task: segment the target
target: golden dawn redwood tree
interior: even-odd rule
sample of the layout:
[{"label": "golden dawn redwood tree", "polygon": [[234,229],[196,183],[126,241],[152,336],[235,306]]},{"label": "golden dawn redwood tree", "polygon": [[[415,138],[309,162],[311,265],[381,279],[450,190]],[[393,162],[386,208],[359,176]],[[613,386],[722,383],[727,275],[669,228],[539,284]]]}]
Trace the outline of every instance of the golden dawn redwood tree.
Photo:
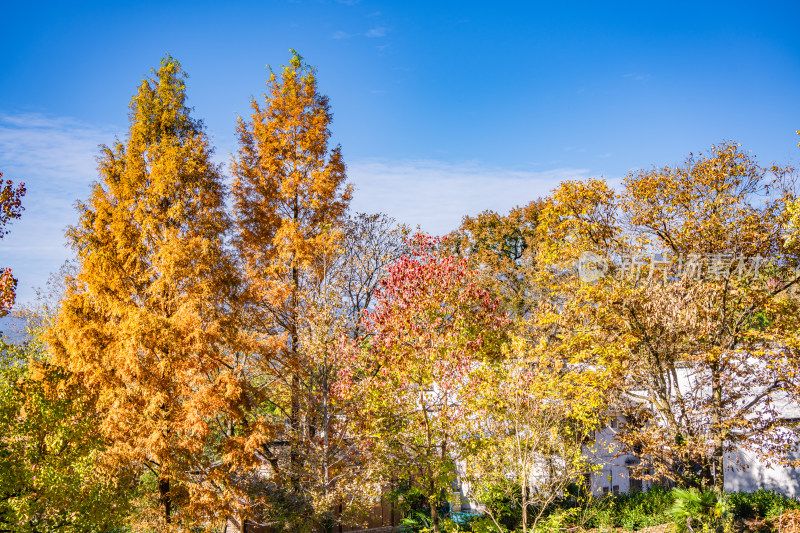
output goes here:
[{"label": "golden dawn redwood tree", "polygon": [[[234,182],[233,189],[236,223],[235,243],[246,281],[245,325],[249,333],[250,351],[257,358],[250,370],[252,381],[260,384],[260,408],[249,424],[249,445],[283,488],[297,497],[303,492],[302,481],[307,445],[320,430],[317,413],[304,407],[310,405],[304,399],[320,382],[312,376],[316,370],[314,359],[304,343],[316,314],[315,303],[325,299],[320,292],[343,237],[342,227],[351,196],[351,187],[346,184],[345,167],[339,147],[329,148],[331,114],[327,97],[318,92],[316,72],[293,50],[290,64],[277,73],[271,72],[263,105],[253,100],[250,121],[240,120],[238,127],[240,147],[233,163]],[[328,337],[318,331],[313,336],[318,339]]]},{"label": "golden dawn redwood tree", "polygon": [[77,256],[77,273],[67,279],[67,288],[49,341],[56,351],[56,361],[96,394],[100,428],[109,444],[106,453],[112,463],[135,466],[142,475],[142,487],[152,487],[153,520],[162,531],[178,524],[228,511],[226,436],[242,401],[244,384],[235,359],[229,305],[236,288],[235,270],[223,242],[229,222],[224,209],[224,188],[218,167],[211,160],[212,149],[200,121],[194,119],[185,103],[185,75],[179,63],[167,55],[152,78],[144,79],[130,105],[130,124],[126,139],[103,149],[99,161],[100,180],[94,184],[87,202],[78,204],[80,222],[67,232]]}]

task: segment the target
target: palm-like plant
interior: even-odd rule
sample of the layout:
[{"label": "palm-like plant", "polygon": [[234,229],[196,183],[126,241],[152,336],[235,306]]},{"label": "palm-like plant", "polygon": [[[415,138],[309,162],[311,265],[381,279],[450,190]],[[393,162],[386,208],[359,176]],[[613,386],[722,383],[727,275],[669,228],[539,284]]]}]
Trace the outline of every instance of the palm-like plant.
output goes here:
[{"label": "palm-like plant", "polygon": [[722,533],[729,529],[729,509],[728,498],[724,495],[713,491],[699,490],[695,488],[682,489],[676,487],[672,492],[675,501],[667,513],[673,518],[679,533],[711,532]]}]

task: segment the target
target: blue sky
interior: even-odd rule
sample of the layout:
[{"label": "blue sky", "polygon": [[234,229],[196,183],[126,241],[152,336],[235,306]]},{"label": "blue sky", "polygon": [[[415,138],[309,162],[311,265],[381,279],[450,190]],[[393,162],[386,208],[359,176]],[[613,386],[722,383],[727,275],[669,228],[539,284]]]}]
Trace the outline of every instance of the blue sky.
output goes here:
[{"label": "blue sky", "polygon": [[20,281],[20,300],[25,301],[68,256],[62,230],[75,221],[73,205],[96,177],[97,145],[125,136],[128,103],[141,80],[166,52],[179,59],[189,74],[188,96],[197,116],[204,119],[223,164],[235,149],[235,117],[248,114],[250,96],[264,94],[268,65],[286,64],[292,47],[318,68],[320,88],[332,100],[334,141],[341,144],[357,193],[352,206],[359,211],[382,211],[438,234],[455,228],[463,215],[490,209],[503,211],[546,194],[562,179],[602,176],[616,182],[631,169],[680,163],[688,154],[732,138],[764,162],[797,163],[800,122],[800,2],[669,2],[486,2],[274,1],[221,3],[215,2],[5,2],[0,5],[0,50],[0,172],[28,183],[25,216],[0,243],[0,264],[12,267]]}]

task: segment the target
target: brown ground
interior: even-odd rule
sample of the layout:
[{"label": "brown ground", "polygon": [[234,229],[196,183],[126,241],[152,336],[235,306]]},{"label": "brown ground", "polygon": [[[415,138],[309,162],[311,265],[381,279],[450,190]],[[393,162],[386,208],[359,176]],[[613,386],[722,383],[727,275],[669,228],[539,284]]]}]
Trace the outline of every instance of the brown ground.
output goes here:
[{"label": "brown ground", "polygon": [[672,533],[674,530],[674,525],[670,523],[666,523],[668,524],[664,524],[653,526],[648,527],[641,530],[640,531],[644,533]]}]

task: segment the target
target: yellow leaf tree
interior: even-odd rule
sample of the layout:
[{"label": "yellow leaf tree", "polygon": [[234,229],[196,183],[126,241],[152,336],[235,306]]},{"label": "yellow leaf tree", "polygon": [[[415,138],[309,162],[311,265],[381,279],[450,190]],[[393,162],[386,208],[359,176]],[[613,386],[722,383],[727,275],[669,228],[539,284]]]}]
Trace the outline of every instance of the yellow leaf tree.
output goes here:
[{"label": "yellow leaf tree", "polygon": [[471,497],[479,501],[492,490],[500,490],[521,510],[523,531],[534,527],[549,503],[564,496],[567,486],[581,479],[591,470],[584,453],[584,442],[598,424],[606,404],[607,369],[591,366],[591,355],[582,350],[574,350],[558,336],[559,328],[552,322],[562,297],[551,289],[557,276],[550,270],[540,268],[547,251],[539,227],[544,201],[537,200],[502,215],[489,211],[463,219],[461,227],[451,235],[450,248],[468,258],[483,286],[496,296],[514,318],[515,333],[503,348],[503,358],[480,365],[473,376],[476,393],[470,400],[472,411],[477,413],[470,422],[472,438],[463,440],[464,478]]},{"label": "yellow leaf tree", "polygon": [[[593,451],[586,446],[590,435],[599,425],[606,403],[604,382],[608,381],[605,370],[583,364],[570,363],[556,356],[545,342],[535,346],[525,331],[530,328],[518,323],[518,331],[503,348],[503,358],[498,361],[485,362],[474,372],[472,385],[477,392],[467,400],[473,415],[469,421],[470,437],[462,440],[464,462],[462,478],[471,500],[484,501],[486,496],[498,491],[521,510],[522,532],[534,530],[551,503],[567,496],[568,487],[583,480],[592,470],[587,452]],[[498,520],[490,507],[486,511],[500,531]]]},{"label": "yellow leaf tree", "polygon": [[515,207],[506,215],[501,215],[492,211],[486,211],[474,217],[465,216],[459,228],[451,234],[445,245],[455,253],[468,258],[472,267],[480,273],[482,285],[503,303],[506,310],[517,317],[525,316],[535,307],[539,298],[535,283],[538,247],[536,231],[542,200],[536,200],[522,207]]},{"label": "yellow leaf tree", "polygon": [[143,486],[152,488],[152,525],[163,530],[229,511],[227,436],[245,395],[233,342],[234,334],[229,309],[237,282],[232,261],[224,247],[224,235],[230,224],[224,212],[224,189],[218,167],[210,161],[212,150],[202,126],[185,105],[185,75],[179,63],[167,55],[153,77],[143,81],[130,104],[130,125],[126,139],[102,150],[99,160],[100,179],[93,187],[87,203],[78,204],[80,222],[67,232],[77,256],[77,273],[69,278],[56,323],[48,336],[59,363],[96,394],[100,427],[109,444],[106,452],[110,461],[138,468]]},{"label": "yellow leaf tree", "polygon": [[589,355],[614,378],[618,407],[626,412],[629,422],[619,436],[630,452],[641,455],[659,475],[687,485],[723,490],[724,481],[723,456],[741,448],[777,463],[797,441],[781,414],[782,404],[797,391],[797,350],[793,348],[797,329],[798,244],[786,245],[787,201],[792,198],[789,169],[774,166],[764,168],[732,142],[713,147],[710,153],[690,156],[683,165],[633,172],[626,177],[622,190],[615,193],[599,180],[563,183],[548,200],[542,214],[543,254],[550,285],[559,298],[551,319],[562,352]]}]

